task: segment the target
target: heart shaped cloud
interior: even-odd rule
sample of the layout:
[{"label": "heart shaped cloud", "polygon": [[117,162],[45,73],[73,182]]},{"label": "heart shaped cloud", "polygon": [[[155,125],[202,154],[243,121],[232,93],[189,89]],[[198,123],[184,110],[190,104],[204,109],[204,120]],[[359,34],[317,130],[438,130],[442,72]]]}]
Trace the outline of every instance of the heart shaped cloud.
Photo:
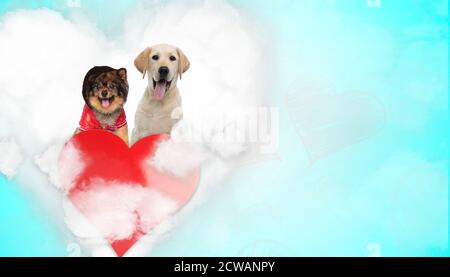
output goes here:
[{"label": "heart shaped cloud", "polygon": [[[189,56],[192,66],[179,83],[183,99],[183,110],[186,117],[175,132],[179,138],[193,130],[205,138],[219,137],[230,131],[227,127],[235,118],[219,121],[211,118],[205,125],[206,116],[202,121],[190,120],[189,114],[216,107],[216,111],[229,111],[233,107],[255,106],[263,104],[264,78],[262,61],[263,53],[259,43],[261,39],[233,7],[222,1],[200,1],[192,3],[179,3],[140,5],[123,22],[120,36],[102,33],[87,19],[74,12],[65,17],[52,10],[17,11],[3,16],[0,28],[0,58],[5,69],[0,80],[0,137],[11,137],[20,145],[24,156],[36,159],[26,159],[16,178],[17,182],[33,195],[43,208],[54,215],[62,230],[72,230],[67,236],[86,244],[93,255],[114,255],[102,235],[68,203],[64,203],[65,210],[60,209],[62,193],[48,186],[49,181],[62,190],[57,173],[57,156],[63,145],[71,136],[78,122],[83,105],[81,94],[82,79],[87,70],[94,65],[110,65],[116,67],[126,67],[129,71],[130,93],[126,108],[131,130],[134,124],[132,118],[145,86],[140,74],[134,70],[133,59],[144,47],[161,42],[167,42],[178,46]],[[235,158],[249,152],[248,145],[242,141],[214,141],[199,140],[170,141],[148,162],[161,169],[172,170],[174,174],[181,174],[190,168],[203,165],[202,181],[194,198],[185,210],[159,229],[166,231],[184,212],[188,212],[209,196],[209,190],[218,184],[233,165]],[[142,248],[137,245],[128,253],[134,255],[148,254],[150,244],[161,231],[155,230],[151,238],[142,238]],[[191,154],[187,160],[177,158],[180,152]]]}]

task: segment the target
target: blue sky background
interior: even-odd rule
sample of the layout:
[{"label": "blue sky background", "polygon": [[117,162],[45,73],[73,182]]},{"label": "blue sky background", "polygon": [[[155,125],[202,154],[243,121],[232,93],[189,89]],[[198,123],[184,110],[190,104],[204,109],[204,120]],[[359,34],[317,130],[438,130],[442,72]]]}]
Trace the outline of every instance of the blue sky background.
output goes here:
[{"label": "blue sky background", "polygon": [[[448,256],[448,5],[448,1],[380,0],[380,7],[369,7],[366,0],[306,1],[248,1],[230,1],[242,15],[272,37],[270,45],[265,45],[273,54],[268,58],[273,66],[273,86],[277,88],[268,97],[269,105],[280,107],[280,142],[278,159],[261,161],[237,170],[229,177],[221,190],[173,231],[170,239],[156,245],[152,253],[157,256],[260,255],[317,256]],[[351,142],[312,162],[308,153],[312,150],[301,140],[306,132],[297,121],[289,99],[301,97],[301,89],[297,84],[312,74],[324,80],[334,89],[330,93],[339,97],[350,91],[359,91],[371,97],[369,105],[378,105],[384,112],[382,125],[372,134],[357,142]],[[59,230],[18,185],[0,176],[0,256],[52,256],[67,255],[67,241]],[[122,21],[140,1],[87,1],[81,0],[80,11],[89,17],[111,39],[119,38]],[[0,16],[17,9],[34,9],[45,7],[56,10],[68,17],[69,11],[65,1],[0,1]]]}]

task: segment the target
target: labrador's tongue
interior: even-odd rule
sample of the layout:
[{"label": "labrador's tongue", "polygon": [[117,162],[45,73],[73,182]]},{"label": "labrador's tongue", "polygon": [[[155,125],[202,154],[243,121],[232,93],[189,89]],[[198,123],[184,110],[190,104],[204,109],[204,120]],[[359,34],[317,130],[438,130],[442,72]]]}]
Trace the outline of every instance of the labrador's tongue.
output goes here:
[{"label": "labrador's tongue", "polygon": [[165,80],[161,80],[156,83],[156,85],[154,95],[155,99],[157,100],[161,100],[164,96],[166,89],[166,82]]},{"label": "labrador's tongue", "polygon": [[101,102],[102,107],[104,108],[108,108],[110,104],[110,101],[107,99],[102,99]]}]

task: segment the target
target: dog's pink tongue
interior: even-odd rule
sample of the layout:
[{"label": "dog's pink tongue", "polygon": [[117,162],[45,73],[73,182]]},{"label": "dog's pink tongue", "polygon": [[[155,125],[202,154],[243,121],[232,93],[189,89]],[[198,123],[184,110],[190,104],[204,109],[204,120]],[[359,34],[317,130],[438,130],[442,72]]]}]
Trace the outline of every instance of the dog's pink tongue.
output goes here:
[{"label": "dog's pink tongue", "polygon": [[110,104],[109,100],[105,99],[101,101],[102,107],[104,108],[108,108]]},{"label": "dog's pink tongue", "polygon": [[164,96],[166,89],[166,82],[165,80],[161,80],[156,83],[156,85],[154,95],[155,99],[157,100],[161,100]]}]

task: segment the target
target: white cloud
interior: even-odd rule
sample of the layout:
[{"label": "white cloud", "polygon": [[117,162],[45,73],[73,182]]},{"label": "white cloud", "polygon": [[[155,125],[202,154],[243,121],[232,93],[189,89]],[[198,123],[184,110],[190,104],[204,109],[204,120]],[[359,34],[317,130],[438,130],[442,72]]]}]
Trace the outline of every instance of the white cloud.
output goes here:
[{"label": "white cloud", "polygon": [[168,172],[180,177],[184,176],[193,170],[200,167],[204,161],[208,158],[209,154],[206,150],[203,149],[201,145],[192,143],[182,142],[178,142],[171,139],[161,143],[156,151],[154,156],[148,161],[149,165],[154,167],[158,170]]},{"label": "white cloud", "polygon": [[150,231],[152,227],[167,217],[178,208],[177,202],[152,189],[143,187],[138,184],[116,184],[99,179],[92,181],[89,190],[75,192],[71,197],[72,201],[93,224],[108,241],[112,242],[116,240],[129,239],[138,228],[145,232]]},{"label": "white cloud", "polygon": [[8,138],[0,138],[0,173],[4,175],[9,178],[12,178],[16,173],[18,168],[22,162],[24,158],[21,150],[19,146],[15,140]]},{"label": "white cloud", "polygon": [[57,187],[57,188],[62,189],[62,185],[60,184],[58,170],[58,161],[59,155],[63,147],[62,143],[56,145],[52,145],[47,148],[43,153],[36,155],[34,161],[41,171],[47,174],[49,179],[50,183]]},{"label": "white cloud", "polygon": [[17,11],[4,16],[0,26],[0,58],[8,69],[3,72],[3,77],[0,81],[0,116],[12,123],[10,133],[16,134],[22,144],[26,145],[29,151],[46,146],[53,141],[67,138],[76,127],[82,109],[81,84],[85,73],[93,64],[114,63],[108,57],[114,53],[105,41],[102,35],[93,30],[89,31],[79,28],[74,24],[64,19],[58,13],[47,10],[36,11]]},{"label": "white cloud", "polygon": [[[82,172],[84,165],[83,159],[76,146],[72,143],[64,144],[57,144],[49,146],[43,153],[35,156],[35,163],[43,173],[47,174],[49,181],[57,188],[64,192],[68,192],[72,188],[74,181],[78,174]],[[64,148],[64,152],[60,151]]]}]

